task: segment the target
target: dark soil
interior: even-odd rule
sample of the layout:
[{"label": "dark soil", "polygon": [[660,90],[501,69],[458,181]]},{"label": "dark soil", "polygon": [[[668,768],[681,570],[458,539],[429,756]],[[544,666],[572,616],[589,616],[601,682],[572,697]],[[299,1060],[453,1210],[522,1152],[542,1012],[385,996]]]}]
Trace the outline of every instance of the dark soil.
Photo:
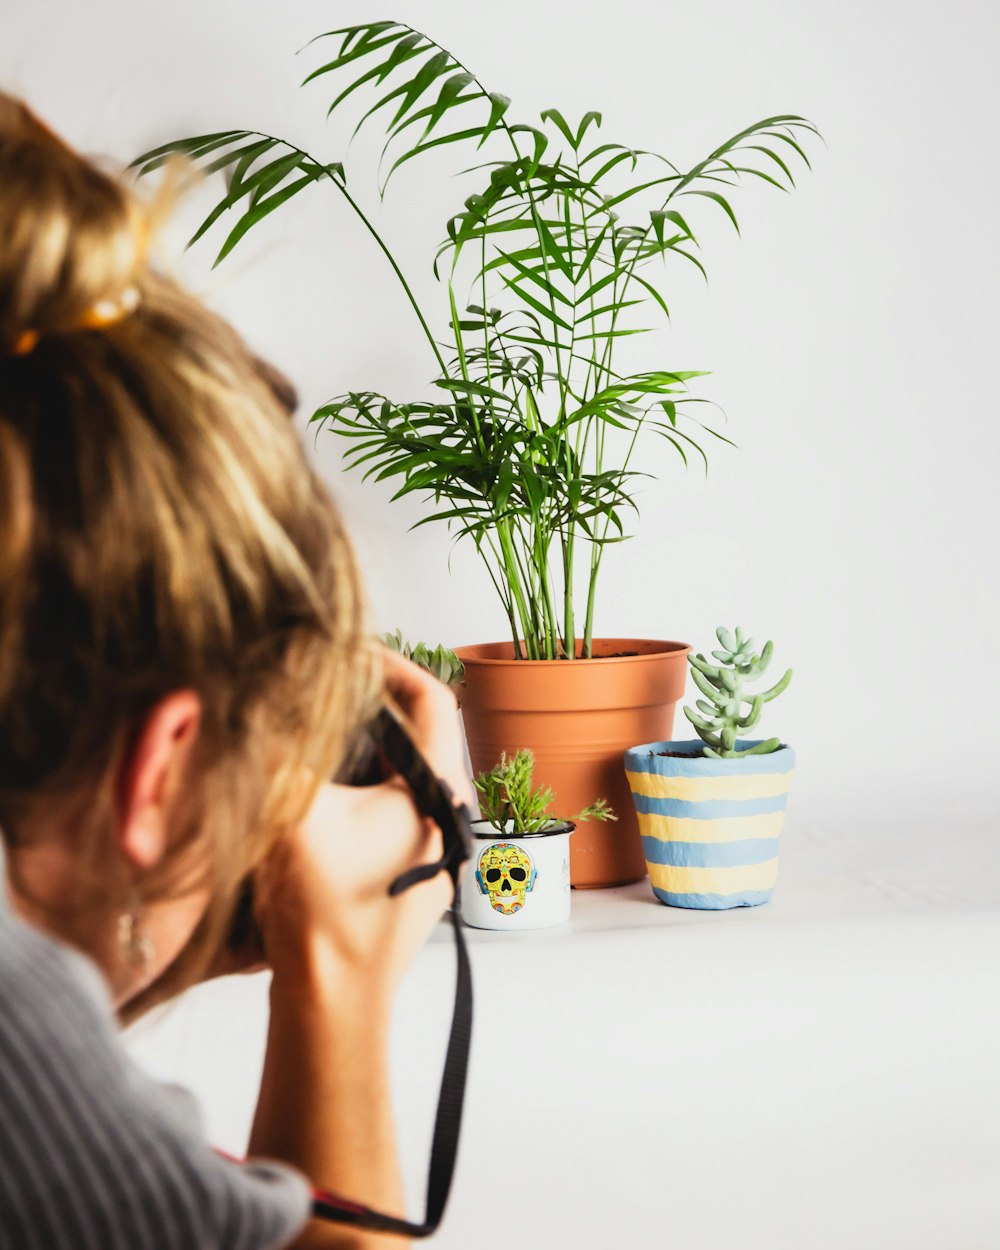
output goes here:
[{"label": "dark soil", "polygon": [[705,757],[702,752],[699,750],[694,752],[684,751],[666,751],[653,753],[655,757],[664,757],[688,759],[704,759],[712,757]]}]

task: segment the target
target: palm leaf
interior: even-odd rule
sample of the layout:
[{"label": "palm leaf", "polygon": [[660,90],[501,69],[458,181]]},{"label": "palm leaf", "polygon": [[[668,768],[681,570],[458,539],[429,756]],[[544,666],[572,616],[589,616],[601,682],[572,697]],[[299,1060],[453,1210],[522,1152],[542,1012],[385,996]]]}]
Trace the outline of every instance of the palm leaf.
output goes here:
[{"label": "palm leaf", "polygon": [[[486,91],[476,78],[448,51],[422,33],[405,24],[392,22],[371,22],[330,31],[320,38],[341,38],[337,56],[309,72],[302,85],[347,73],[351,75],[347,84],[340,88],[328,107],[328,116],[338,111],[354,94],[371,85],[389,87],[363,111],[353,130],[356,136],[372,118],[388,110],[393,110],[385,124],[386,149],[410,127],[424,122],[421,138],[392,160],[382,187],[383,194],[392,175],[405,163],[440,145],[469,141],[480,147],[501,124],[510,102],[507,97]],[[429,135],[447,118],[461,109],[464,121],[442,139],[429,143]],[[432,103],[425,103],[425,96],[444,78]],[[469,106],[478,106],[478,120],[466,120]],[[368,63],[370,57],[377,57],[375,64]]]},{"label": "palm leaf", "polygon": [[132,164],[140,177],[152,172],[173,156],[183,156],[195,163],[212,153],[212,159],[198,169],[204,175],[224,171],[228,176],[226,192],[201,222],[187,245],[192,246],[227,212],[249,196],[248,207],[227,236],[215,260],[215,266],[227,256],[252,227],[322,178],[328,179],[340,188],[344,188],[343,166],[338,163],[322,164],[301,149],[262,133],[250,131],[231,131],[173,141],[138,157]]}]

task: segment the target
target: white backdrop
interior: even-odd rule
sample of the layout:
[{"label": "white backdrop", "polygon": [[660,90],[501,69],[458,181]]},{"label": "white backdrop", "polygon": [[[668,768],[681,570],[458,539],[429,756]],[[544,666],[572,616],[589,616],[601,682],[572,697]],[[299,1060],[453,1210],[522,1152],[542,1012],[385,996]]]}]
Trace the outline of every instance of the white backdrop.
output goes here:
[{"label": "white backdrop", "polygon": [[[998,273],[995,58],[1000,8],[986,0],[958,0],[947,7],[913,0],[843,0],[837,6],[762,0],[685,5],[508,0],[494,11],[454,0],[425,0],[405,6],[405,17],[453,49],[526,120],[552,104],[570,115],[603,108],[605,137],[659,150],[689,164],[747,123],[775,112],[800,112],[817,121],[828,141],[790,198],[756,185],[737,195],[744,236],[738,240],[711,204],[699,218],[711,285],[679,273],[672,297],[674,327],[634,349],[637,366],[712,369],[701,390],[725,405],[739,450],[715,455],[709,482],[662,454],[660,483],[645,488],[639,537],[607,562],[599,631],[680,638],[705,647],[715,623],[738,621],[775,641],[798,675],[767,726],[797,746],[800,763],[791,827],[848,831],[892,824],[902,855],[913,824],[984,831],[995,818],[998,598],[994,526],[999,439],[993,397]],[[327,88],[297,90],[308,60],[294,51],[321,30],[381,14],[366,0],[174,0],[168,5],[115,0],[4,5],[0,84],[23,95],[76,145],[120,163],[166,138],[235,126],[287,135],[331,160],[343,154],[344,136],[323,121]],[[319,189],[251,238],[214,274],[210,245],[191,252],[181,272],[300,384],[304,414],[344,388],[370,386],[405,398],[426,386],[433,364],[389,272],[334,195]],[[327,435],[315,451],[348,513],[368,570],[378,626],[453,644],[503,637],[505,620],[471,551],[453,550],[443,529],[407,533],[420,505],[387,505],[388,493],[339,472],[339,446]],[[446,311],[429,269],[432,249],[464,192],[420,164],[401,174],[378,218],[443,331]]]}]

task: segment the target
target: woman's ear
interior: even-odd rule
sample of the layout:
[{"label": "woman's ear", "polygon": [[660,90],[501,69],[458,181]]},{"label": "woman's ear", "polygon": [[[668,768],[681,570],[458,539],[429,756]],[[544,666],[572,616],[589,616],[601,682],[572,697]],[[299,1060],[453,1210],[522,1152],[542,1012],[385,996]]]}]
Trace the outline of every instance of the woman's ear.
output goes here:
[{"label": "woman's ear", "polygon": [[188,689],[165,696],[149,713],[120,771],[118,789],[118,842],[123,853],[134,867],[141,870],[148,869],[160,862],[167,850],[173,810],[183,786],[188,766],[200,727],[201,703],[197,694]]}]

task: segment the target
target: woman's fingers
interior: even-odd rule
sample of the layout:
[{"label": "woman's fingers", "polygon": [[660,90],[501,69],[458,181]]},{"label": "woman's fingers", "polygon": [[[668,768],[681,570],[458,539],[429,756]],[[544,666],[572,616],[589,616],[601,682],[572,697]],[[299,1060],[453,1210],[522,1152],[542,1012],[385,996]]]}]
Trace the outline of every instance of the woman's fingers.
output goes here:
[{"label": "woman's fingers", "polygon": [[448,783],[459,800],[469,804],[472,800],[472,790],[465,766],[464,746],[457,713],[457,701],[451,691],[438,679],[396,653],[385,651],[384,672],[386,687],[407,717],[415,734],[416,744],[432,768]]},{"label": "woman's fingers", "polygon": [[447,686],[434,676],[397,653],[386,649],[383,656],[385,685],[411,718],[417,728],[435,735],[440,729],[439,719],[457,711],[457,700]]}]

